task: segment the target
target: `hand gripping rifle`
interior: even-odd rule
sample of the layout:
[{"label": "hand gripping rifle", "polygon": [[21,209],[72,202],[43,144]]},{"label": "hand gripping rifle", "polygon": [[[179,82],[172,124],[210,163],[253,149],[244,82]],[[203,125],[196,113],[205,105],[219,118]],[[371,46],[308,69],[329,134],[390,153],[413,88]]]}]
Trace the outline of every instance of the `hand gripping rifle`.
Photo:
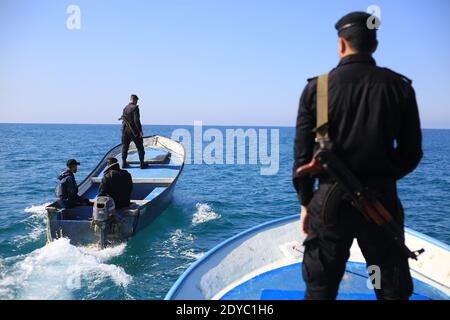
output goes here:
[{"label": "hand gripping rifle", "polygon": [[316,141],[319,145],[319,150],[315,153],[311,162],[299,167],[295,173],[299,176],[314,176],[320,173],[326,173],[338,183],[338,184],[350,198],[354,207],[370,221],[374,223],[384,231],[404,255],[417,261],[417,257],[424,252],[424,248],[413,252],[405,245],[403,237],[403,232],[389,212],[377,198],[374,192],[364,186],[352,172],[347,167],[342,160],[337,157],[330,147],[330,140],[328,136],[328,74],[318,77],[317,92],[317,118]]},{"label": "hand gripping rifle", "polygon": [[141,134],[136,132],[137,130],[135,129],[124,115],[123,115],[117,120],[122,120],[124,124],[128,127],[132,135],[137,139],[141,138],[142,137]]}]

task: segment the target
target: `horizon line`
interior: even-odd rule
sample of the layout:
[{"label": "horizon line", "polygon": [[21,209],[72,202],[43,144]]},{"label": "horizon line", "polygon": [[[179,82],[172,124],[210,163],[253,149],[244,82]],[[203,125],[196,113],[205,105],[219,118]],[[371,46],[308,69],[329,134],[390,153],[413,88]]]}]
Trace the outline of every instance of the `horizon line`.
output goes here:
[{"label": "horizon line", "polygon": [[[0,125],[9,124],[13,124],[20,125],[20,124],[27,125],[105,125],[105,126],[109,125],[113,125],[120,126],[120,123],[77,123],[55,122],[0,122]],[[235,124],[203,124],[203,126],[232,127],[260,127],[283,128],[295,128],[295,126],[283,125],[257,125],[247,124],[243,125],[243,124],[239,125]],[[149,126],[153,125],[160,126],[194,126],[194,123],[190,124],[155,124],[157,123],[149,124],[144,124],[143,122],[142,126]],[[421,127],[421,129],[434,130],[450,130],[450,127],[445,128],[439,127]]]}]

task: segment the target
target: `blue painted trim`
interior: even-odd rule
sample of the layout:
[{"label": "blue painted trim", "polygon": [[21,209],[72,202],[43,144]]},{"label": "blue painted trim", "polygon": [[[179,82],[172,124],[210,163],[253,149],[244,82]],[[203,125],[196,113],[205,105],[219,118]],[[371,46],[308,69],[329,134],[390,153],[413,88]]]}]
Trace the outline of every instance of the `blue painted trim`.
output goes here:
[{"label": "blue painted trim", "polygon": [[[297,268],[301,270],[302,262],[295,262],[295,263],[266,271],[242,283],[241,283],[224,294],[219,300],[228,300],[229,295],[233,295],[232,291],[237,290],[241,287],[245,286],[248,284],[266,277],[282,272],[288,268]],[[365,262],[360,262],[348,261],[346,267],[345,273],[350,273],[356,276],[365,279],[369,278],[367,274],[361,274],[352,270],[356,266],[365,268],[366,264]],[[445,293],[426,283],[417,279],[413,279],[422,285],[434,290],[437,290],[440,294],[449,298]],[[337,297],[337,301],[342,299],[342,295],[346,295],[350,298],[353,296],[357,296],[362,294],[357,294],[350,292],[340,292]],[[441,299],[441,297],[429,297],[415,291],[411,294],[417,297],[420,296],[427,298],[427,300]],[[371,293],[361,293],[364,295],[369,295],[376,299],[375,293],[372,290]],[[347,270],[348,267],[350,270]]]},{"label": "blue painted trim", "polygon": [[[101,173],[101,169],[100,171],[102,165],[106,163],[106,160],[115,149],[121,150],[119,148],[123,144],[118,144],[110,149],[104,156],[93,170],[83,179],[81,183],[78,184],[78,187],[80,187],[87,181],[92,177],[97,175]],[[144,140],[149,138],[158,136],[166,138],[172,140],[172,139],[165,136],[153,134],[148,136],[143,137]],[[183,161],[183,165],[185,161],[185,159],[184,158]],[[97,174],[97,170],[100,170],[98,173]],[[118,152],[117,155],[119,154]]]},{"label": "blue painted trim", "polygon": [[[186,279],[192,271],[204,263],[214,254],[224,247],[228,245],[238,239],[265,228],[270,225],[275,225],[279,223],[286,222],[290,220],[295,220],[299,218],[299,214],[294,214],[296,215],[292,215],[267,222],[256,226],[242,232],[228,239],[214,247],[210,250],[198,260],[193,263],[189,267],[177,280],[172,286],[166,295],[164,300],[171,300],[178,290],[181,285]],[[417,237],[442,248],[450,252],[450,247],[446,244],[437,240],[426,235],[408,228],[405,228],[405,232],[413,235]]]},{"label": "blue painted trim", "polygon": [[156,188],[152,190],[152,192],[147,195],[148,196],[143,199],[145,200],[149,200],[149,201],[154,199],[158,197],[161,193],[167,189],[169,187],[156,187]]}]

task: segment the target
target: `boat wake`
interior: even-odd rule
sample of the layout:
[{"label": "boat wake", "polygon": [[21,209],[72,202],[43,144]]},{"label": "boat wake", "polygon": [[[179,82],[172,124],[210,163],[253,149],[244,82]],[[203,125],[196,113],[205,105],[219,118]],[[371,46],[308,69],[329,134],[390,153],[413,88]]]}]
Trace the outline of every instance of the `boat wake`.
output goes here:
[{"label": "boat wake", "polygon": [[21,235],[16,236],[13,240],[16,245],[21,246],[27,243],[33,242],[38,240],[41,236],[45,234],[46,228],[45,224],[46,214],[46,207],[51,203],[47,203],[40,205],[35,205],[25,208],[23,211],[31,215],[22,221],[25,225],[25,229],[26,233]]},{"label": "boat wake", "polygon": [[125,272],[123,268],[115,265],[106,263],[109,259],[121,255],[127,245],[123,244],[101,250],[90,248],[76,247],[70,244],[69,239],[61,238],[47,245],[28,254],[8,258],[0,259],[0,299],[77,299],[74,295],[77,291],[91,291],[108,281],[119,287],[126,288],[133,278]]},{"label": "boat wake", "polygon": [[197,203],[196,206],[197,211],[194,214],[192,218],[192,225],[196,226],[197,225],[213,220],[220,219],[221,215],[213,211],[212,207],[209,205],[205,203]]},{"label": "boat wake", "polygon": [[46,204],[38,205],[33,205],[29,207],[25,208],[25,210],[24,211],[28,213],[32,213],[34,216],[45,217],[46,209],[47,206],[51,204],[52,203],[44,203]]},{"label": "boat wake", "polygon": [[204,254],[204,252],[195,252],[195,250],[193,249],[189,249],[184,251],[183,250],[182,255],[185,257],[192,260],[197,260],[201,258]]},{"label": "boat wake", "polygon": [[193,248],[192,247],[194,243],[194,237],[192,234],[185,232],[180,229],[176,229],[167,240],[163,241],[161,248],[162,248],[159,256],[164,258],[175,259],[180,256],[181,256],[189,260],[196,260],[202,256],[203,252],[198,251]]},{"label": "boat wake", "polygon": [[178,229],[173,232],[169,239],[169,240],[174,248],[176,248],[180,246],[180,243],[191,242],[195,241],[192,235],[193,234],[185,233],[180,229]]}]

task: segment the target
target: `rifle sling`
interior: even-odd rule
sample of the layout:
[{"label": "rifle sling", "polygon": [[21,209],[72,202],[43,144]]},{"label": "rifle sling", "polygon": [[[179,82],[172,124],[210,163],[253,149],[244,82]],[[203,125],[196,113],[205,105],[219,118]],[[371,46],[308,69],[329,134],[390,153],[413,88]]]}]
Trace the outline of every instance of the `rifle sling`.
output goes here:
[{"label": "rifle sling", "polygon": [[323,74],[318,77],[317,85],[316,100],[316,140],[328,138],[328,72],[327,74]]},{"label": "rifle sling", "polygon": [[131,125],[131,124],[125,116],[120,117],[125,124],[130,130],[134,137],[137,138],[139,137],[138,133],[137,135],[135,130]]}]

